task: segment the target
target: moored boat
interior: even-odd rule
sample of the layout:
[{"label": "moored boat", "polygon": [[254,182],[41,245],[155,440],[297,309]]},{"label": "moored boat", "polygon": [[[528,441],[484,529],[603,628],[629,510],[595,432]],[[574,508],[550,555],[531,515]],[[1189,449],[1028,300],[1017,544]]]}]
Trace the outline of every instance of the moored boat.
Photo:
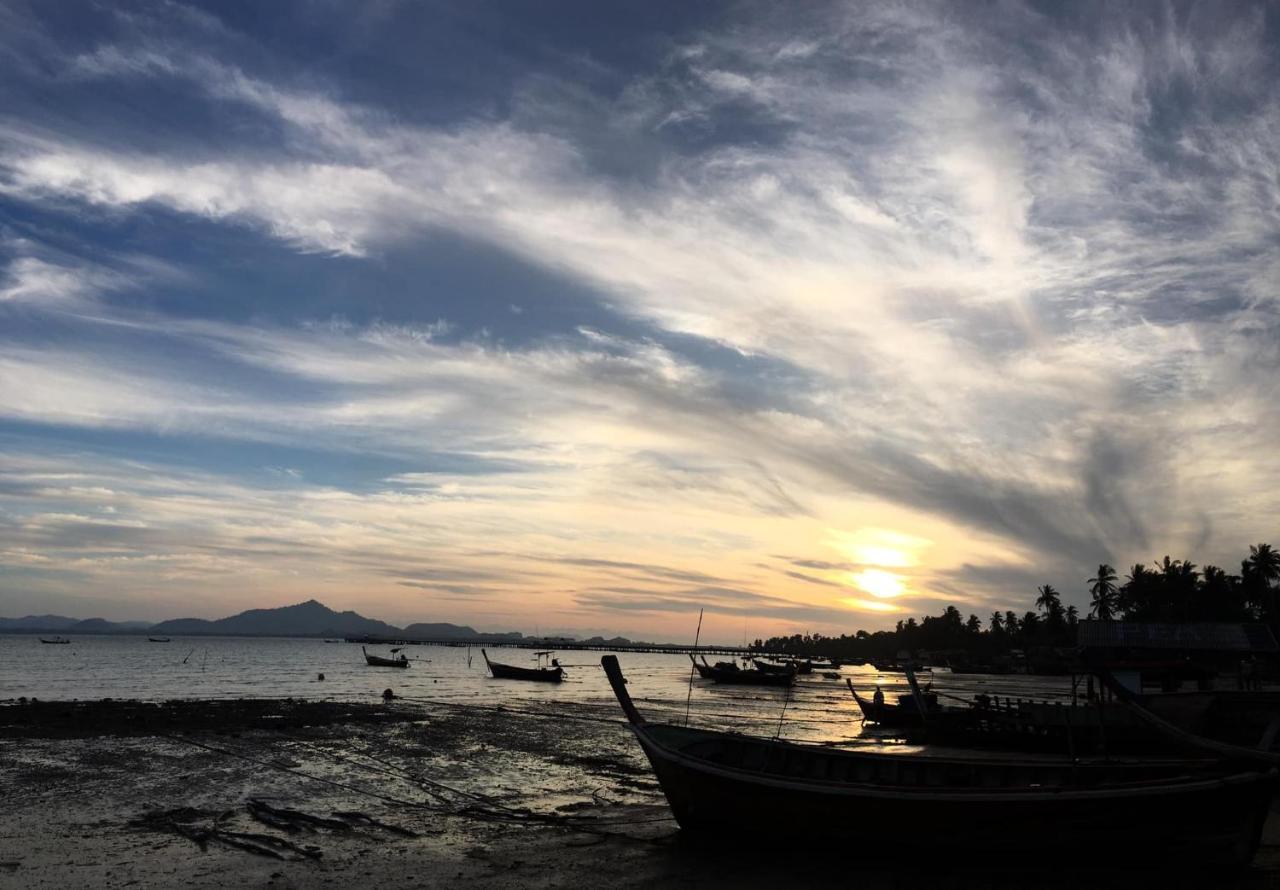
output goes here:
[{"label": "moored boat", "polygon": [[68,644],[72,641],[64,637],[59,636],[55,636],[51,638],[40,637],[40,642],[43,644]]},{"label": "moored boat", "polygon": [[[365,656],[367,665],[374,666],[401,668],[407,668],[410,662],[402,652],[398,658],[387,658],[369,654],[362,645],[362,652]],[[401,650],[398,649],[391,649],[393,655]]]},{"label": "moored boat", "polygon": [[[564,670],[555,659],[551,658],[551,652],[542,652],[536,653],[539,660],[539,666],[535,668],[521,667],[492,662],[487,656],[487,652],[482,648],[482,655],[494,679],[506,679],[545,682],[562,682],[564,677]],[[545,666],[541,664],[543,658],[550,659],[550,666]]]},{"label": "moored boat", "polygon": [[171,642],[171,639],[167,637],[148,637],[148,641],[154,643],[167,643]]},{"label": "moored boat", "polygon": [[767,673],[784,674],[792,674],[798,672],[793,663],[783,664],[779,664],[773,663],[759,659],[753,659],[752,662],[756,669]]},{"label": "moored boat", "polygon": [[734,685],[789,686],[794,682],[796,674],[794,668],[779,672],[772,672],[755,669],[743,669],[732,663],[720,662],[713,666],[707,664],[704,657],[701,665],[696,660],[693,664],[702,678],[711,680],[719,684]]},{"label": "moored boat", "polygon": [[929,716],[938,714],[941,710],[937,695],[929,692],[922,693],[918,703],[916,694],[900,695],[896,703],[865,699],[853,688],[852,681],[847,679],[847,684],[866,721],[889,727],[921,726]]},{"label": "moored boat", "polygon": [[[902,827],[929,821],[947,827],[930,835],[929,845],[972,853],[1078,852],[1084,850],[1134,859],[1188,854],[1203,862],[1249,863],[1255,853],[1277,781],[1275,771],[1224,759],[1097,761],[1083,759],[904,754],[848,750],[647,722],[632,702],[615,655],[602,657],[602,666],[635,735],[651,764],[679,826],[690,833],[824,836],[855,843],[864,851],[899,849],[911,839]],[[762,810],[773,815],[764,825],[758,817]]]}]

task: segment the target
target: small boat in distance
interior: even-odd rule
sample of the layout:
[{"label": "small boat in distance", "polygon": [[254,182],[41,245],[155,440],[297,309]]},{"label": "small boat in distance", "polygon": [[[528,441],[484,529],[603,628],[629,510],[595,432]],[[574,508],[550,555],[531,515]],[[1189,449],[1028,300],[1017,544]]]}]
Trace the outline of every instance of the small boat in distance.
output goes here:
[{"label": "small boat in distance", "polygon": [[711,680],[719,684],[733,685],[790,686],[795,681],[796,668],[787,668],[776,672],[757,669],[744,669],[731,662],[719,662],[714,665],[709,665],[703,656],[701,665],[690,653],[690,658],[701,678]]},{"label": "small boat in distance", "polygon": [[[552,658],[552,651],[535,652],[539,665],[535,668],[521,667],[492,662],[487,656],[487,652],[482,648],[482,655],[488,668],[495,679],[507,679],[546,682],[563,682],[564,672],[557,659]],[[543,659],[549,660],[549,666],[543,666]]]},{"label": "small boat in distance", "polygon": [[759,659],[753,659],[752,662],[756,669],[766,673],[781,674],[794,674],[798,670],[793,661],[785,664],[777,664]]},{"label": "small boat in distance", "polygon": [[148,637],[148,641],[154,643],[167,643],[171,642],[170,638],[166,637]]},{"label": "small boat in distance", "polygon": [[43,644],[68,644],[72,641],[64,637],[59,636],[55,636],[51,638],[40,637],[40,642]]},{"label": "small boat in distance", "polygon": [[[605,655],[601,664],[634,734],[652,766],[678,825],[694,838],[713,835],[736,839],[749,834],[772,840],[781,834],[856,844],[866,851],[900,852],[914,841],[902,827],[944,818],[947,830],[931,834],[929,845],[965,854],[1070,855],[1086,850],[1099,856],[1132,859],[1185,856],[1200,864],[1248,865],[1256,851],[1277,784],[1276,770],[1229,759],[1091,759],[1072,757],[993,756],[984,752],[910,753],[841,749],[674,725],[648,723],[633,703],[615,655]],[[767,822],[758,818],[761,810],[772,814]]]},{"label": "small boat in distance", "polygon": [[[361,647],[363,652],[368,666],[375,666],[401,668],[407,668],[409,665],[409,661],[406,656],[401,653],[398,658],[387,658],[368,654],[364,646]],[[391,649],[393,655],[401,651],[399,648]]]}]

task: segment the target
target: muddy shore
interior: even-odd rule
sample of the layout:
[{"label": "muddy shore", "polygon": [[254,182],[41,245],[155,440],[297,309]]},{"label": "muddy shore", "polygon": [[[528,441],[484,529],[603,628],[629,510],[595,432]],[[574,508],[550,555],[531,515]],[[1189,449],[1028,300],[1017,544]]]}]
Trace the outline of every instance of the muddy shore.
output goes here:
[{"label": "muddy shore", "polygon": [[939,861],[929,854],[929,837],[944,825],[903,826],[921,853],[894,861],[863,861],[869,851],[748,842],[708,848],[681,838],[645,760],[614,709],[586,705],[467,707],[399,700],[352,703],[254,700],[214,702],[25,702],[0,706],[0,887],[446,887],[771,887],[833,882],[867,888],[950,887],[1280,887],[1280,808],[1275,808],[1253,869],[1231,876],[1088,867],[1088,850],[1076,861],[1014,866],[961,858]]}]

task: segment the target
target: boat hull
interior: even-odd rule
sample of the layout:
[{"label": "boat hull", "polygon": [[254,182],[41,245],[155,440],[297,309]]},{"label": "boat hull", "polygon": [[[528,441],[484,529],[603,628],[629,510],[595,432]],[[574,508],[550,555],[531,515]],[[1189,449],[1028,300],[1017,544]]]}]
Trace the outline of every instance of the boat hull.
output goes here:
[{"label": "boat hull", "polygon": [[690,833],[733,836],[763,831],[757,814],[768,811],[767,832],[850,842],[871,850],[898,850],[912,840],[902,826],[934,824],[941,828],[929,834],[929,846],[974,852],[1040,856],[1048,849],[1140,859],[1183,854],[1199,862],[1238,865],[1249,863],[1256,851],[1275,787],[1275,778],[1252,773],[1150,788],[1144,792],[1056,791],[1038,794],[1021,790],[994,790],[988,794],[930,788],[903,790],[802,781],[778,775],[722,768],[680,755],[654,742],[644,727],[635,730],[679,825]]},{"label": "boat hull", "polygon": [[402,658],[398,659],[389,659],[368,654],[362,647],[362,651],[365,657],[368,666],[388,667],[404,669],[409,667],[410,662],[406,659]]},{"label": "boat hull", "polygon": [[538,682],[559,683],[563,681],[564,673],[563,669],[559,666],[552,668],[525,668],[492,662],[487,657],[487,653],[482,650],[482,655],[492,675],[496,679],[516,680]]},{"label": "boat hull", "polygon": [[1047,854],[1135,861],[1186,857],[1193,865],[1242,866],[1253,860],[1277,785],[1278,771],[1251,758],[1117,758],[1010,757],[971,752],[892,753],[798,744],[738,734],[647,722],[631,698],[616,657],[604,655],[601,665],[682,829],[695,834],[722,834],[737,841],[745,835],[790,836],[798,842],[820,838],[857,846],[859,856],[912,846],[914,825],[937,825],[928,835],[928,846],[971,855],[1029,856],[1043,862]]}]

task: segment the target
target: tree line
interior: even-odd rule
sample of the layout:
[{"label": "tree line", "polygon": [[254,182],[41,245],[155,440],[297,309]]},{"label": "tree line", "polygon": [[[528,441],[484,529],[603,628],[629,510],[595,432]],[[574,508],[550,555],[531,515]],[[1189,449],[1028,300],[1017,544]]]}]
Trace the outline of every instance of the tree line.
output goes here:
[{"label": "tree line", "polygon": [[[1087,581],[1090,600],[1088,618],[1104,621],[1120,620],[1150,622],[1266,622],[1280,639],[1280,553],[1265,543],[1250,546],[1237,574],[1214,565],[1198,566],[1190,561],[1165,557],[1151,565],[1133,564],[1122,582],[1113,566],[1101,564]],[[1076,606],[1063,604],[1061,594],[1049,583],[1036,588],[1035,608],[1020,614],[1011,610],[993,612],[985,622],[974,613],[965,618],[955,606],[947,606],[940,615],[900,620],[893,631],[859,631],[837,637],[809,634],[755,640],[756,648],[800,654],[820,654],[844,658],[891,658],[903,650],[961,650],[980,655],[1006,653],[1011,650],[1074,645],[1080,615]]]}]

